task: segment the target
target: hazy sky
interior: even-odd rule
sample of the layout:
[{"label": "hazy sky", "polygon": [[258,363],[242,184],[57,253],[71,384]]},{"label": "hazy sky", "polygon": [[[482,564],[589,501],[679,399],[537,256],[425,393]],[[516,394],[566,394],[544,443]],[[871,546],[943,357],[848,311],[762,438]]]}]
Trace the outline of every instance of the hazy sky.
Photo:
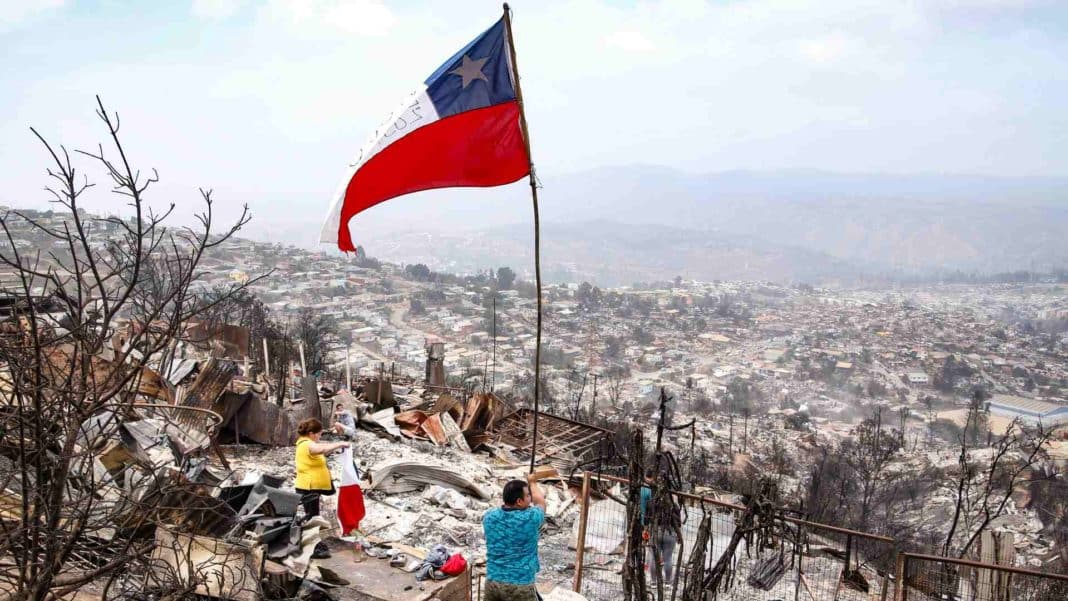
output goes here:
[{"label": "hazy sky", "polygon": [[[944,172],[1001,175],[1068,175],[1068,3],[1051,0],[798,0],[530,1],[512,1],[518,58],[531,128],[534,158],[543,177],[600,166],[649,163],[697,171],[797,168],[886,173]],[[197,186],[212,187],[227,209],[246,201],[258,215],[258,226],[306,224],[310,243],[346,164],[394,105],[456,50],[500,17],[500,2],[337,0],[205,0],[157,2],[2,0],[0,4],[0,108],[1,204],[43,204],[45,155],[27,129],[32,124],[54,141],[81,148],[96,142],[104,131],[93,121],[94,93],[122,115],[126,142],[143,167],[158,167],[163,178],[158,197],[173,198],[186,211]],[[523,184],[470,194],[519,198]],[[385,221],[410,212],[385,208],[367,213]],[[115,203],[99,191],[94,207]],[[518,203],[516,218],[526,217],[529,207]]]}]

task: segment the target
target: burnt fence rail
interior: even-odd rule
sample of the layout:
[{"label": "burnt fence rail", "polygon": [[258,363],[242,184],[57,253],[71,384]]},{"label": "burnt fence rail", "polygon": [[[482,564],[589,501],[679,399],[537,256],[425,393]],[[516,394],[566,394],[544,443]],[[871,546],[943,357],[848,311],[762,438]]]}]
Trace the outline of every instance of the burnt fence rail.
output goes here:
[{"label": "burnt fence rail", "polygon": [[[772,601],[786,599],[813,601],[893,601],[896,595],[894,573],[897,551],[894,539],[784,516],[777,519],[773,536],[761,540],[757,537],[748,537],[737,547],[729,577],[722,582],[716,599],[727,601]],[[622,576],[625,551],[626,497],[628,481],[622,478],[585,473],[583,479],[582,512],[574,530],[576,551],[574,589],[592,600],[614,601],[622,597]],[[645,568],[650,586],[656,590],[651,545],[659,544],[662,556],[670,548],[672,569],[661,573],[666,581],[665,598],[669,600],[672,587],[681,595],[703,522],[708,542],[703,553],[704,569],[708,570],[725,552],[744,512],[744,507],[717,499],[673,491],[683,510],[682,538],[675,535],[645,542]],[[594,498],[592,482],[598,483],[602,493],[601,498]]]},{"label": "burnt fence rail", "polygon": [[897,562],[897,579],[905,583],[898,601],[1063,601],[1068,599],[1068,575],[1042,572],[1028,569],[938,556],[908,553],[900,553]]}]

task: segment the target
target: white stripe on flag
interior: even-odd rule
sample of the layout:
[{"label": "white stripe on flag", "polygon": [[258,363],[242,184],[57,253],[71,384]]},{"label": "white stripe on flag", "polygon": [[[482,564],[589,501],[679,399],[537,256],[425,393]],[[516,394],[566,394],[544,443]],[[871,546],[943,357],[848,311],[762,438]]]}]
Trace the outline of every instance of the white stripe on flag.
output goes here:
[{"label": "white stripe on flag", "polygon": [[424,87],[408,95],[373,134],[348,167],[345,175],[336,191],[320,236],[320,243],[337,243],[341,209],[349,183],[356,172],[371,158],[387,146],[412,132],[438,120],[439,116]]},{"label": "white stripe on flag", "polygon": [[354,463],[354,455],[351,445],[344,447],[342,452],[340,461],[341,465],[341,469],[340,486],[347,486],[359,483],[359,478]]}]

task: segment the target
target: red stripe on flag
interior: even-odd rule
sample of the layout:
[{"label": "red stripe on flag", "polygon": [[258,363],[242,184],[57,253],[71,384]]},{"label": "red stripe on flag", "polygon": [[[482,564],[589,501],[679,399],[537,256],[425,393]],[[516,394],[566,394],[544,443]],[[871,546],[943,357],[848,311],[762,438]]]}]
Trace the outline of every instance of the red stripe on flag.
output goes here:
[{"label": "red stripe on flag", "polygon": [[341,211],[338,244],[342,251],[355,251],[349,232],[348,222],[356,214],[386,200],[417,191],[448,187],[489,187],[511,183],[529,174],[529,163],[520,128],[518,103],[513,101],[457,114],[418,129],[381,150],[356,172],[348,183]]},{"label": "red stripe on flag", "polygon": [[358,484],[340,486],[337,507],[337,516],[342,528],[343,535],[348,536],[352,530],[358,528],[360,523],[366,514],[362,489]]}]

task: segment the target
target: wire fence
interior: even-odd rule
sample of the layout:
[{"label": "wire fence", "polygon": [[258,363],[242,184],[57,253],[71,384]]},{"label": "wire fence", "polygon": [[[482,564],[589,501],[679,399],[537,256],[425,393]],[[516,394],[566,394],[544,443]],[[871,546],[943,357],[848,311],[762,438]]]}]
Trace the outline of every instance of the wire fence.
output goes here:
[{"label": "wire fence", "polygon": [[[728,576],[722,581],[717,595],[701,597],[721,601],[1068,601],[1068,575],[1047,573],[1005,565],[902,552],[893,539],[780,515],[769,537],[739,536]],[[570,538],[575,550],[573,589],[592,601],[619,601],[623,596],[623,577],[626,548],[628,481],[619,477],[586,473],[583,478],[579,519],[574,522]],[[706,573],[728,551],[746,508],[712,498],[672,492],[682,509],[682,536],[651,537],[643,542],[646,581],[655,599],[673,601],[681,597],[688,577],[696,573]],[[485,571],[472,570],[470,599],[481,601],[485,588]],[[657,597],[653,547],[658,546],[663,568],[664,597]]]},{"label": "wire fence", "polygon": [[1019,568],[936,556],[902,553],[898,561],[899,574],[905,583],[900,601],[1063,601],[1068,599],[1068,575],[1046,573]]},{"label": "wire fence", "polygon": [[[717,599],[735,601],[780,601],[788,599],[815,601],[888,601],[895,598],[894,571],[896,550],[892,539],[784,517],[777,521],[772,536],[763,538],[748,536],[738,540],[730,574],[723,582]],[[591,600],[617,601],[623,592],[623,567],[626,548],[625,539],[627,480],[600,475],[602,498],[584,492],[585,519],[576,521],[575,536],[577,555],[575,581],[576,590]],[[673,588],[680,594],[692,568],[700,561],[706,571],[716,564],[728,549],[745,508],[715,499],[674,492],[682,508],[682,535],[653,536],[643,543],[647,580],[655,589],[654,546],[659,547],[664,566],[661,574],[669,594]],[[694,551],[701,539],[708,541],[695,557]]]},{"label": "wire fence", "polygon": [[470,587],[468,597],[468,601],[480,601],[484,598],[485,582],[486,574],[485,567],[479,567],[473,566],[469,568],[470,580]]}]

